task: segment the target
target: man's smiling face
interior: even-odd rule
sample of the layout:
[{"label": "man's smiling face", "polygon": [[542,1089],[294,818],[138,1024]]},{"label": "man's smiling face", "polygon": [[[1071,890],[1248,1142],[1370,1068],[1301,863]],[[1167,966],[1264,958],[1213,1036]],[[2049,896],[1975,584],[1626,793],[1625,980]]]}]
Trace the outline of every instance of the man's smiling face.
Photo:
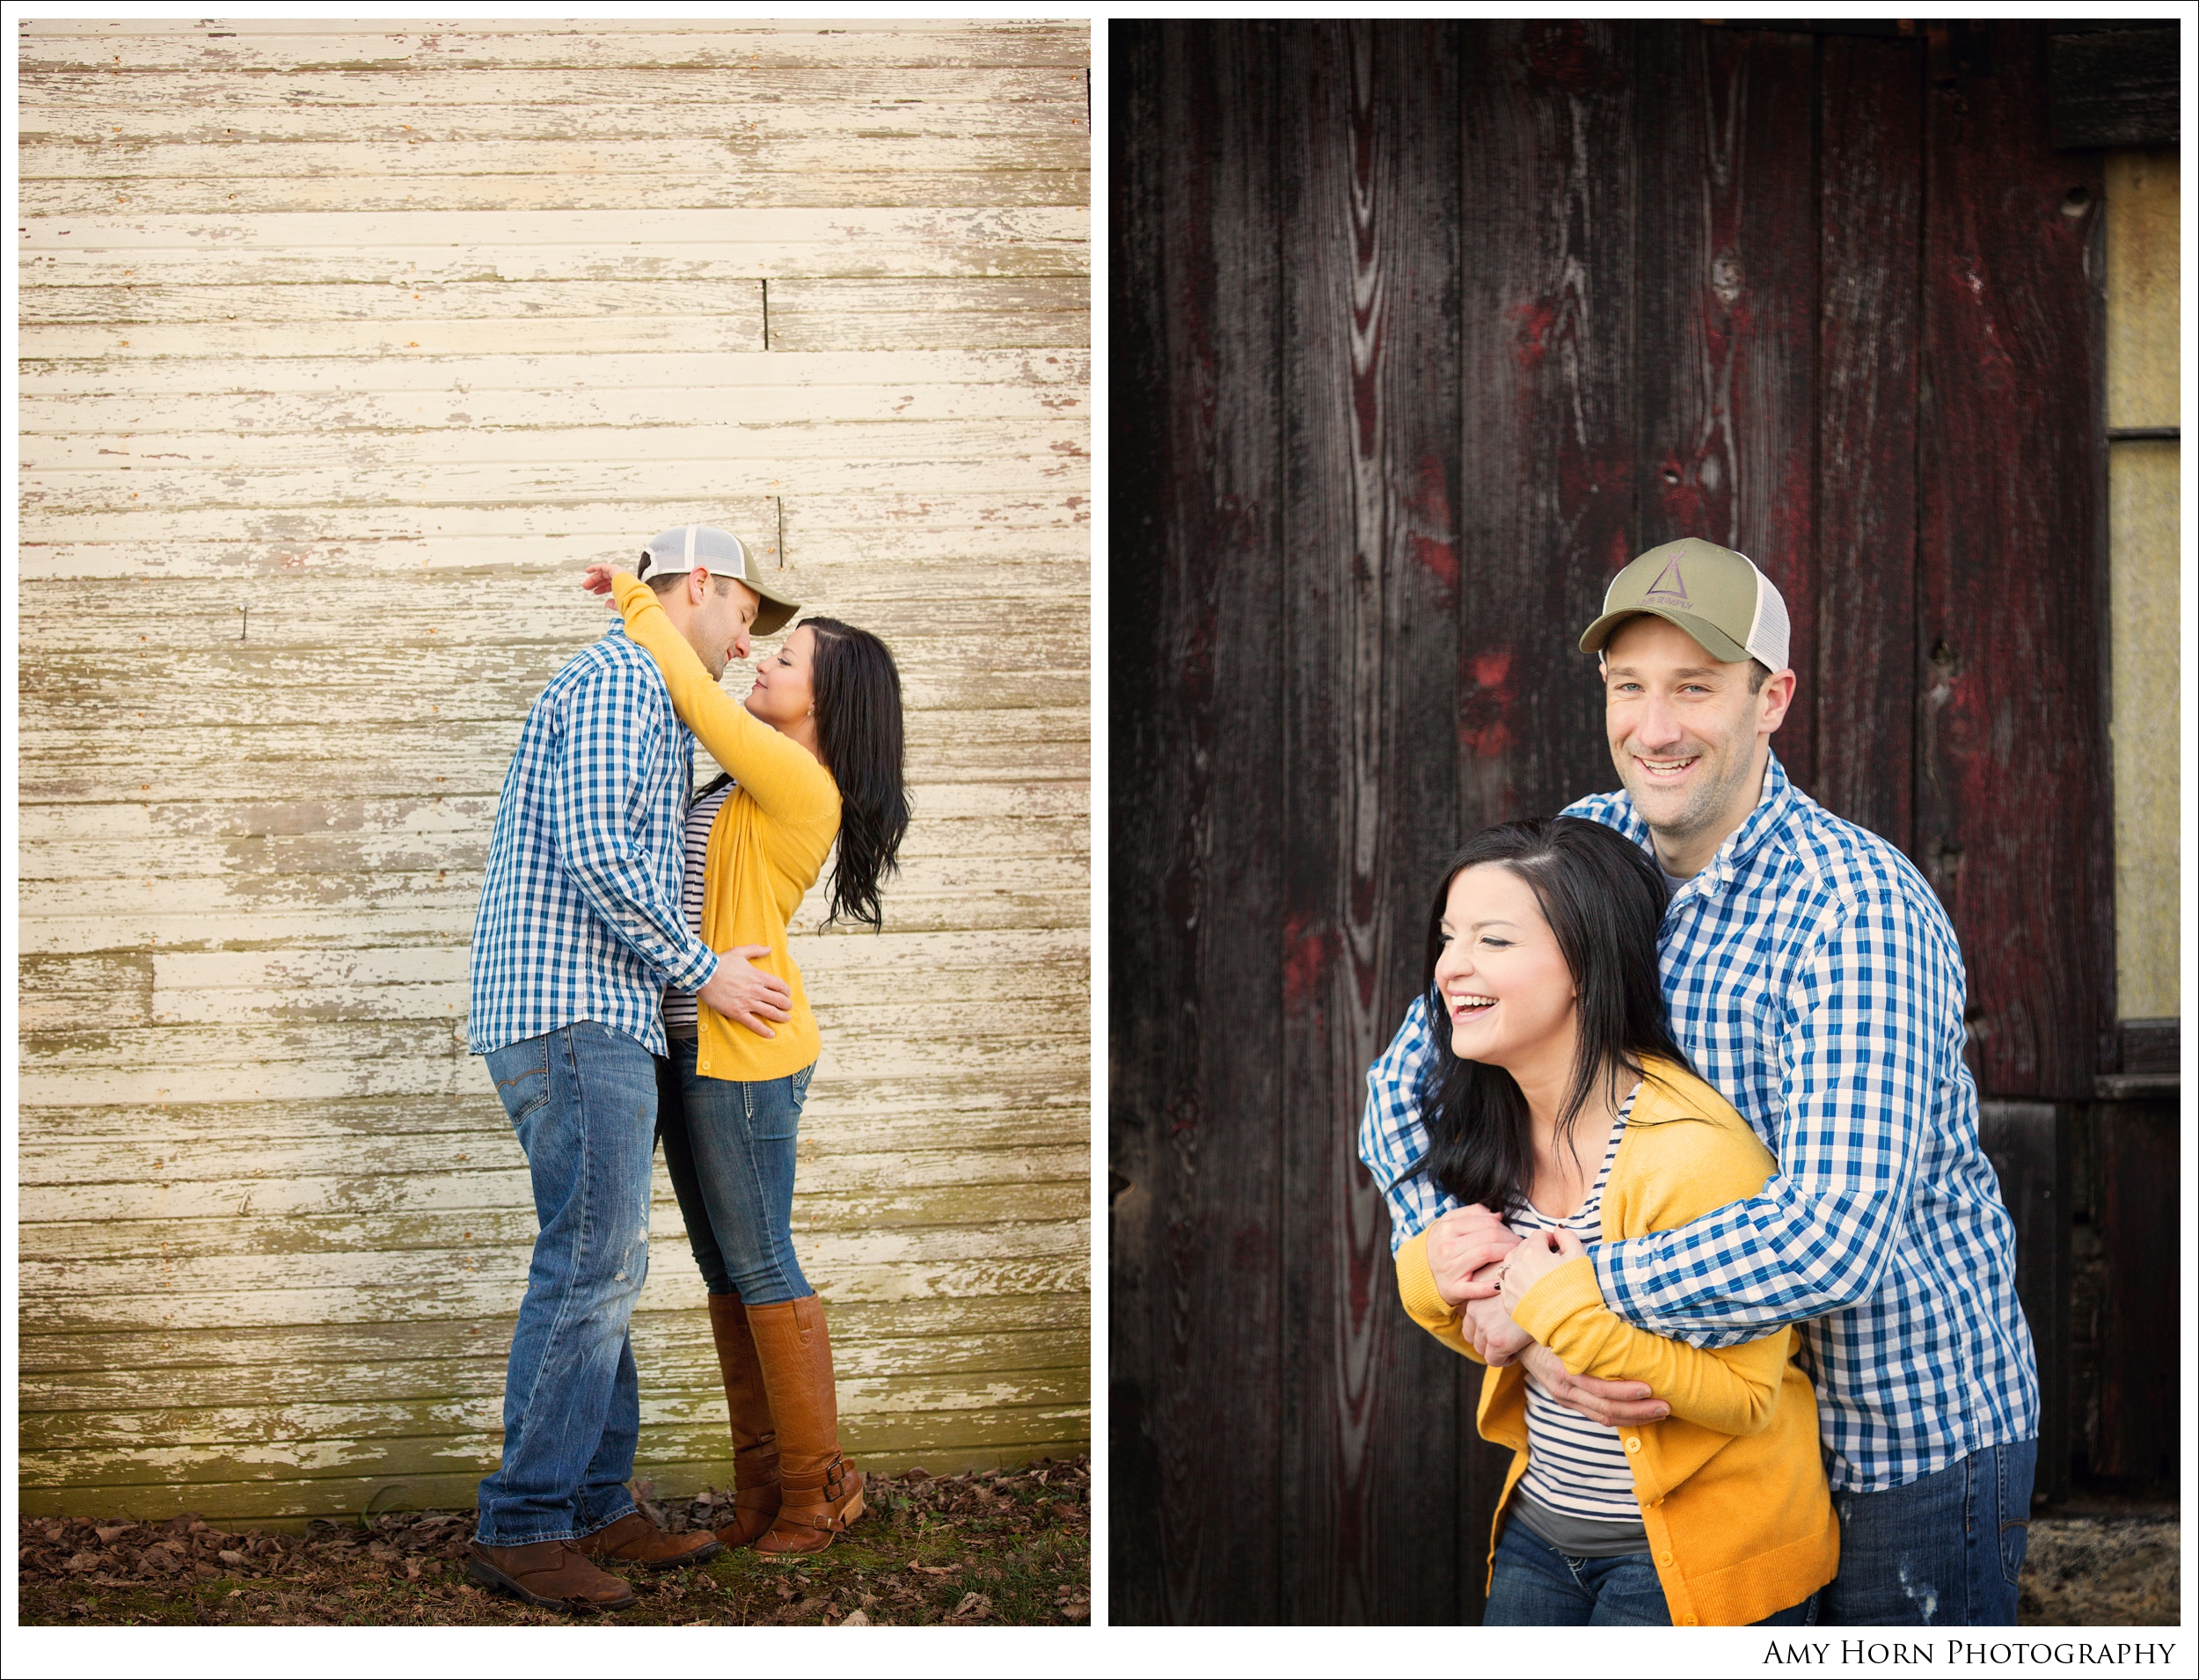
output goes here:
[{"label": "man's smiling face", "polygon": [[1620,779],[1659,842],[1661,858],[1699,869],[1752,807],[1759,794],[1768,735],[1781,721],[1794,687],[1792,673],[1779,673],[1752,690],[1752,661],[1720,662],[1677,625],[1646,613],[1622,625],[1605,645],[1603,659],[1608,739]]}]

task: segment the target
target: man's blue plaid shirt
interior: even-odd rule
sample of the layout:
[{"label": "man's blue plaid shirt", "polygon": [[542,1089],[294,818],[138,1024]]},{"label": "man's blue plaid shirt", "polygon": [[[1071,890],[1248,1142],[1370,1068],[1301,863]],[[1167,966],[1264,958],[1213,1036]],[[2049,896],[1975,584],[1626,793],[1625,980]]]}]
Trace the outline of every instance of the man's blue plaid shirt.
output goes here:
[{"label": "man's blue plaid shirt", "polygon": [[471,944],[469,1047],[478,1055],[587,1019],[624,1032],[659,1055],[668,1053],[659,1004],[666,983],[695,991],[714,973],[718,960],[689,927],[682,910],[683,822],[692,783],[693,737],[675,714],[661,676],[651,657],[617,627],[559,669],[531,707],[500,793]]},{"label": "man's blue plaid shirt", "polygon": [[[1962,1058],[1964,981],[1957,939],[1935,895],[1896,847],[1827,812],[1790,784],[1774,756],[1758,806],[1705,870],[1674,894],[1659,939],[1673,1034],[1705,1079],[1733,1101],[1777,1158],[1781,1170],[1759,1193],[1682,1228],[1591,1249],[1605,1303],[1641,1329],[1705,1347],[1731,1346],[1798,1321],[1836,1491],[1874,1492],[1909,1484],[1984,1447],[2036,1435],[2040,1398],[2034,1350],[2014,1288],[2014,1230],[1978,1139],[1976,1089]],[[1394,1247],[1457,1204],[1420,1170],[1428,1143],[1420,1115],[1421,1072],[1433,1049],[1423,997],[1372,1069],[1359,1150],[1389,1202]],[[1604,822],[1647,848],[1650,833],[1623,792],[1582,800],[1564,813]]]}]

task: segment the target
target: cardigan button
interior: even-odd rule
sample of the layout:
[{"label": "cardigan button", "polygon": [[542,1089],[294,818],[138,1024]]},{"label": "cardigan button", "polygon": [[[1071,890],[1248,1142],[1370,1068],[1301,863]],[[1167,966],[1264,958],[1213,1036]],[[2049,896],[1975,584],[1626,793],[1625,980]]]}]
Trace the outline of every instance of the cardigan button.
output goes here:
[{"label": "cardigan button", "polygon": [[1639,1436],[1627,1436],[1625,1441],[1626,1450],[1631,1453],[1640,1452],[1641,1445]]},{"label": "cardigan button", "polygon": [[1658,1553],[1658,1562],[1662,1565],[1669,1566],[1673,1562],[1672,1554],[1668,1551],[1664,1551]]},{"label": "cardigan button", "polygon": [[1699,1618],[1694,1614],[1691,1613],[1684,1617],[1684,1620],[1685,1625],[1697,1625]]}]

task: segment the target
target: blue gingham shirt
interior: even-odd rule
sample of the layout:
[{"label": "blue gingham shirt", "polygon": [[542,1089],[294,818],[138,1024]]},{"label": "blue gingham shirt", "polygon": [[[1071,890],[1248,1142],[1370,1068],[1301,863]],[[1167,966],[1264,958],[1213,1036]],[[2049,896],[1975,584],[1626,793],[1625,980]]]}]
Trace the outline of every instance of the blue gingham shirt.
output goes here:
[{"label": "blue gingham shirt", "polygon": [[651,657],[616,626],[557,672],[531,707],[500,796],[471,946],[469,1047],[478,1055],[587,1019],[625,1033],[658,1055],[667,1054],[659,1002],[668,982],[693,992],[714,974],[718,960],[689,926],[682,909],[683,822],[692,780],[693,737],[675,714],[661,676]]},{"label": "blue gingham shirt", "polygon": [[[1962,1058],[1964,981],[1957,939],[1935,895],[1894,845],[1827,812],[1790,784],[1774,756],[1757,806],[1704,870],[1674,894],[1660,933],[1662,974],[1675,1037],[1706,1081],[1729,1099],[1776,1156],[1780,1170],[1758,1194],[1679,1228],[1590,1249],[1606,1304],[1639,1328],[1702,1347],[1729,1347],[1794,1322],[1814,1379],[1832,1487],[1869,1493],[1909,1484],[1984,1447],[2036,1436],[2040,1404],[2035,1356],[2014,1287],[2014,1230],[1978,1139],[1976,1089]],[[1359,1150],[1391,1209],[1393,1248],[1457,1204],[1421,1169],[1429,1143],[1420,1114],[1421,1074],[1434,1049],[1423,997],[1372,1069]],[[1564,814],[1602,822],[1648,848],[1648,829],[1623,792],[1582,800]]]}]

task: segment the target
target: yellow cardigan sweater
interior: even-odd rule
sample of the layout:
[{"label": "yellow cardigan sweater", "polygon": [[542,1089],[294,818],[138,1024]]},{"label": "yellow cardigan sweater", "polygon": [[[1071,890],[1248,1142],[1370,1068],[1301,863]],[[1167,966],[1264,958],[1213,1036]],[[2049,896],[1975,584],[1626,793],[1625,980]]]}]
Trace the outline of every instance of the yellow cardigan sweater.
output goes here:
[{"label": "yellow cardigan sweater", "polygon": [[[1791,1355],[1796,1335],[1790,1326],[1740,1347],[1706,1351],[1634,1328],[1604,1305],[1591,1260],[1581,1257],[1550,1272],[1523,1297],[1514,1320],[1577,1375],[1643,1382],[1673,1410],[1665,1421],[1621,1427],[1652,1556],[1676,1625],[1744,1625],[1798,1603],[1836,1574],[1839,1538],[1822,1463],[1814,1388]],[[1759,1190],[1774,1169],[1772,1158],[1734,1108],[1712,1087],[1666,1061],[1650,1060],[1603,1194],[1600,1236],[1607,1242],[1674,1228]],[[1516,1363],[1486,1372],[1476,1417],[1482,1437],[1515,1449],[1492,1537],[1492,1563],[1504,1508],[1529,1461],[1524,1369]],[[1442,1299],[1428,1266],[1425,1231],[1403,1245],[1396,1256],[1400,1292],[1408,1314],[1448,1346],[1478,1360],[1461,1332],[1463,1314]]]},{"label": "yellow cardigan sweater", "polygon": [[837,832],[841,801],[832,776],[807,749],[753,717],[727,694],[674,625],[648,586],[622,571],[614,576],[615,596],[629,634],[659,665],[676,712],[738,785],[721,804],[708,836],[701,939],[716,953],[743,945],[769,946],[771,954],[758,964],[785,980],[792,993],[790,1018],[767,1040],[698,1003],[698,1073],[727,1081],[764,1081],[789,1076],[817,1060],[822,1043],[798,968],[788,950],[787,923],[818,876]]}]

